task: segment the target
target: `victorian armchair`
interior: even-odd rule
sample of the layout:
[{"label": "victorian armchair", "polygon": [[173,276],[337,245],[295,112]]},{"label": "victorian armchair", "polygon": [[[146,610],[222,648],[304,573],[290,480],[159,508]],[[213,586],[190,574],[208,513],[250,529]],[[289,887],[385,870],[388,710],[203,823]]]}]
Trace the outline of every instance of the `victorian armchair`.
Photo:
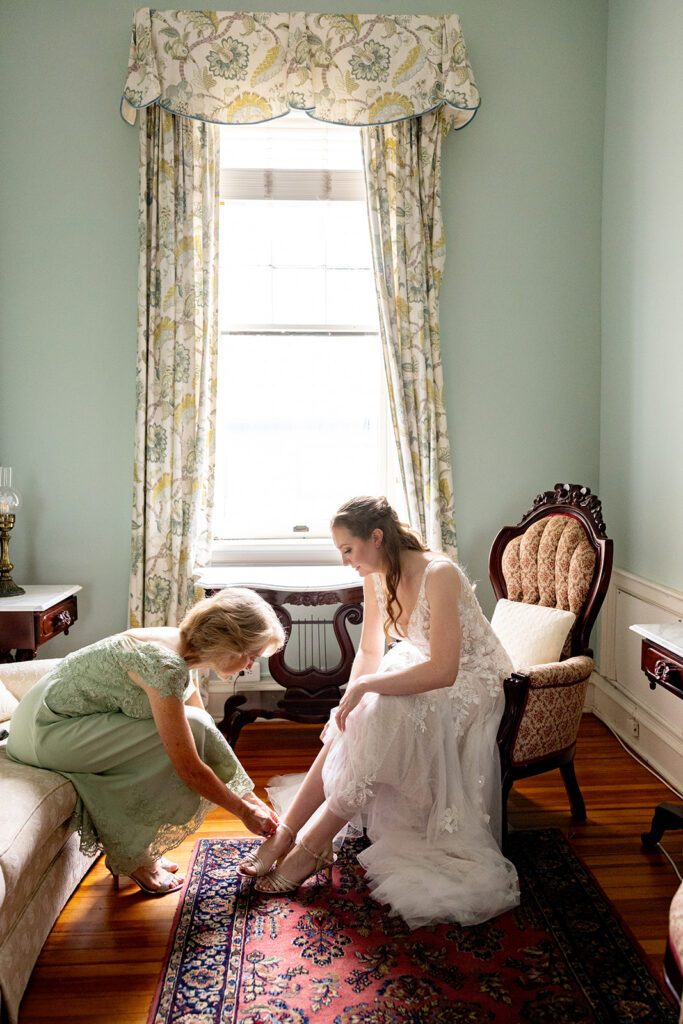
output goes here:
[{"label": "victorian armchair", "polygon": [[683,884],[681,884],[675,894],[670,907],[668,937],[664,963],[664,977],[666,985],[680,1010],[679,1024],[683,1021],[683,1007],[682,1003],[683,983]]},{"label": "victorian armchair", "polygon": [[516,526],[503,528],[493,542],[489,559],[489,575],[497,599],[574,613],[574,619],[557,662],[518,667],[504,683],[506,704],[498,735],[503,789],[503,835],[507,827],[507,799],[514,780],[559,768],[570,800],[572,817],[581,820],[587,816],[574,768],[575,748],[587,684],[594,666],[589,642],[590,633],[608,587],[612,564],[612,541],[606,537],[600,501],[586,486],[556,483],[554,490],[537,495],[532,508]]}]

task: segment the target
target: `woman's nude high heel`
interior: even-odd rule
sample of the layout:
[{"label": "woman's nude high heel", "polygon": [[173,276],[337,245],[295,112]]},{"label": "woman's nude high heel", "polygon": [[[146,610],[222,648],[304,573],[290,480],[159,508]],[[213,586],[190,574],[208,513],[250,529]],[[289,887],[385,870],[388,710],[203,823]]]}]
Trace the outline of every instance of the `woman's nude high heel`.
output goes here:
[{"label": "woman's nude high heel", "polygon": [[[255,878],[262,877],[269,873],[274,863],[287,853],[294,846],[295,835],[294,831],[285,822],[279,822],[277,827],[283,829],[288,833],[290,838],[287,848],[280,856],[267,865],[260,855],[260,847],[255,851],[247,853],[240,864],[237,869],[237,873],[243,877],[250,878]],[[253,867],[253,871],[245,871],[241,869],[245,866]]]},{"label": "woman's nude high heel", "polygon": [[331,843],[320,853],[316,853],[307,846],[304,840],[300,840],[293,848],[299,847],[305,851],[315,862],[313,870],[301,880],[297,882],[292,881],[277,870],[271,871],[262,881],[255,883],[255,888],[258,892],[271,895],[282,895],[294,892],[309,878],[325,870],[327,881],[331,881],[331,870],[335,860]]},{"label": "woman's nude high heel", "polygon": [[[153,889],[143,883],[137,878],[135,874],[129,873],[128,876],[138,887],[143,892],[147,895],[155,897],[164,896],[180,890],[184,883],[184,879],[170,879],[169,882],[158,888]],[[119,891],[119,873],[115,872],[111,866],[108,857],[105,857],[105,866],[112,875],[115,890]]]}]

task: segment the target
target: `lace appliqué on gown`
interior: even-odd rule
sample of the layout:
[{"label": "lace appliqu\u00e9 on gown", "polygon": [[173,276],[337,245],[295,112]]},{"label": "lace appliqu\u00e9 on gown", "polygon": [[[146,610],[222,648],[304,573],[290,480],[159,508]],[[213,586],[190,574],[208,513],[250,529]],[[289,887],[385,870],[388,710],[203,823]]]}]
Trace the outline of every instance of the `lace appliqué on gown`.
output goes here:
[{"label": "lace appliqu\u00e9 on gown", "polygon": [[[322,773],[327,804],[337,816],[350,821],[354,830],[365,826],[372,845],[361,855],[373,896],[403,917],[410,926],[453,920],[465,925],[481,922],[518,904],[518,888],[515,868],[499,851],[501,803],[496,735],[503,707],[502,680],[513,668],[480,608],[466,575],[456,566],[460,582],[459,612],[462,634],[460,666],[452,686],[411,695],[366,694],[348,719],[344,733],[339,732],[333,711],[325,740],[328,750]],[[426,587],[431,567],[448,560],[438,558],[427,564],[416,603],[403,636],[387,651],[377,671],[390,673],[419,665],[430,657],[430,613]],[[381,615],[386,607],[383,589],[378,576],[374,578]]]}]

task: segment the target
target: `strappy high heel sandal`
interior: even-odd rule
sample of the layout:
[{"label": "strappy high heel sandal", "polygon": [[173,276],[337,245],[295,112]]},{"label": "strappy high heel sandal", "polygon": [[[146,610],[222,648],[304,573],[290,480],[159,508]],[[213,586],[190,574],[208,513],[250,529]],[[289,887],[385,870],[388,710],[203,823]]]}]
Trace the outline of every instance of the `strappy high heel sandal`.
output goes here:
[{"label": "strappy high heel sandal", "polygon": [[[142,892],[149,896],[158,897],[164,896],[178,891],[183,887],[184,879],[172,879],[167,883],[158,888],[153,889],[145,884],[132,873],[126,875],[135,883]],[[112,875],[115,888],[118,892],[120,875],[118,872],[114,871],[107,857],[105,857],[105,866]]]},{"label": "strappy high heel sandal", "polygon": [[[282,895],[294,892],[309,878],[325,870],[327,881],[331,881],[331,870],[336,858],[333,853],[331,843],[320,853],[316,853],[307,846],[304,840],[300,840],[292,848],[301,847],[315,862],[313,870],[298,882],[294,882],[277,870],[271,871],[261,882],[257,882],[254,887],[258,892],[269,895]],[[267,884],[270,888],[264,888]]]},{"label": "strappy high heel sandal", "polygon": [[[269,873],[274,864],[289,852],[294,844],[296,836],[293,830],[285,823],[281,821],[277,827],[285,830],[289,835],[290,839],[287,847],[280,856],[276,858],[267,865],[260,855],[261,845],[257,850],[247,853],[237,869],[237,873],[243,877],[248,878],[255,878],[262,877]],[[241,869],[245,866],[253,867],[254,871],[245,871]]]}]

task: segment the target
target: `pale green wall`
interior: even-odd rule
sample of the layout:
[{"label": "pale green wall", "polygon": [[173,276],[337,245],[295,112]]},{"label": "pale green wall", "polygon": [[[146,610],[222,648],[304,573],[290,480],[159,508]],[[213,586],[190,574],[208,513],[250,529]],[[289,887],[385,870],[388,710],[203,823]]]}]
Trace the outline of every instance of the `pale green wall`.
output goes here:
[{"label": "pale green wall", "polygon": [[11,543],[15,579],[30,583],[81,583],[78,624],[68,638],[60,637],[41,649],[41,657],[57,656],[125,626],[131,505],[136,333],[137,239],[137,137],[118,117],[118,104],[129,45],[130,4],[60,0],[3,0],[0,51],[2,146],[0,157],[2,246],[0,396],[0,463],[14,466],[16,483],[25,500]]},{"label": "pale green wall", "polygon": [[615,540],[615,563],[622,568],[678,590],[683,590],[683,165],[683,3],[679,0],[619,0],[610,3],[609,18],[603,221],[602,397],[600,491],[610,510],[609,524]]},{"label": "pale green wall", "polygon": [[[126,625],[133,430],[137,252],[137,132],[119,121],[118,106],[127,58],[133,4],[114,0],[3,0],[0,39],[2,224],[0,464],[12,464],[26,503],[11,544],[16,577],[28,583],[81,582],[80,621],[69,638],[52,641],[40,654],[54,657]],[[486,572],[488,545],[500,524],[516,521],[538,491],[562,480],[598,485],[600,338],[600,209],[607,15],[606,0],[457,0],[484,106],[471,126],[446,140],[443,197],[449,252],[442,299],[442,337],[457,500],[456,510],[461,558],[476,579],[484,608],[491,608]],[[356,2],[356,11],[409,12],[423,6],[413,0]],[[333,11],[340,5],[315,1],[300,8]],[[430,3],[430,13],[448,13],[452,3]]]},{"label": "pale green wall", "polygon": [[441,334],[454,469],[459,556],[479,584],[478,597],[489,614],[493,606],[487,571],[488,550],[499,525],[517,523],[537,493],[559,482],[583,483],[597,491],[600,369],[600,221],[606,28],[606,6],[597,2],[473,3],[458,5],[484,105],[471,126],[447,139],[443,190],[448,257],[441,311]]}]

